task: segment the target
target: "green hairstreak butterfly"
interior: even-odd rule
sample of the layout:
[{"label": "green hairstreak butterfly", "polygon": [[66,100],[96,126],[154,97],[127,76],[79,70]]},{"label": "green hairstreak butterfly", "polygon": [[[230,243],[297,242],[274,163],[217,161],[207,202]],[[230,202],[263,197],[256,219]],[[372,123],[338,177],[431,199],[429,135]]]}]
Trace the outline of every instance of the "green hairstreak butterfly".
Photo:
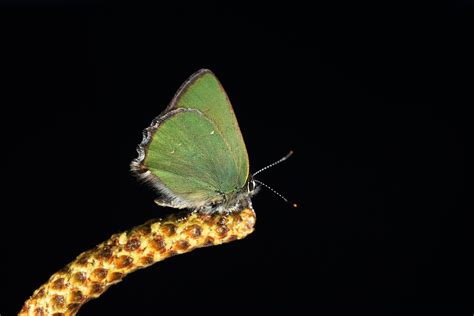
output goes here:
[{"label": "green hairstreak butterfly", "polygon": [[249,176],[249,161],[246,148],[234,111],[227,95],[217,78],[210,70],[202,69],[193,74],[180,88],[169,105],[144,131],[143,140],[137,149],[139,156],[130,163],[132,172],[158,190],[161,195],[155,202],[160,205],[176,208],[186,208],[210,212],[218,212],[238,210],[251,205],[250,197],[256,190],[255,182]]}]

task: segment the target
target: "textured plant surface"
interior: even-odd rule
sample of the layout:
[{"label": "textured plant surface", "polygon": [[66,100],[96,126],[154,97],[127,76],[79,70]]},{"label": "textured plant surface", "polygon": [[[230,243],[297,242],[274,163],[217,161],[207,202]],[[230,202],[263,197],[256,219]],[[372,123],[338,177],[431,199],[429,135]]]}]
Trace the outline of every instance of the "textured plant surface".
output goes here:
[{"label": "textured plant surface", "polygon": [[217,245],[245,237],[253,231],[256,218],[254,211],[250,208],[246,208],[242,211],[229,214],[204,214],[195,212],[182,217],[173,215],[163,219],[155,219],[134,228],[126,232],[113,235],[107,240],[94,248],[79,255],[76,259],[61,270],[51,276],[49,280],[34,292],[32,296],[26,301],[19,315],[75,315],[83,304],[92,299],[98,297],[107,290],[109,286],[119,282],[128,274],[138,269],[144,268],[171,256],[188,252],[196,248]]}]

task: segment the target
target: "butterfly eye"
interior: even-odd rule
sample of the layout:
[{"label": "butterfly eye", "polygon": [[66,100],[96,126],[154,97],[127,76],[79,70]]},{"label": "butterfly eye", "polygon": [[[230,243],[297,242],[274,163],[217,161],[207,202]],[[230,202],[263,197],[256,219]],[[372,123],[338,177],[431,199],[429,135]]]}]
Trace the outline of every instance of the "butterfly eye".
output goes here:
[{"label": "butterfly eye", "polygon": [[249,181],[248,184],[248,193],[250,193],[254,191],[256,187],[256,183],[253,179]]}]

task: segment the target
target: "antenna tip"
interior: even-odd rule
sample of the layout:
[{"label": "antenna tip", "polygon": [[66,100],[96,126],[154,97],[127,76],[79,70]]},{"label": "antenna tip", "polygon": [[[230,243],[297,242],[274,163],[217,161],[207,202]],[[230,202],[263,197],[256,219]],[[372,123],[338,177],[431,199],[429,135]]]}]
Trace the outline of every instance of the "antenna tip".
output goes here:
[{"label": "antenna tip", "polygon": [[296,207],[297,209],[298,205],[297,203],[293,203],[292,205],[295,209]]},{"label": "antenna tip", "polygon": [[280,162],[285,160],[288,159],[292,154],[293,156],[294,151],[292,150],[290,150],[287,155],[283,157],[280,161]]}]

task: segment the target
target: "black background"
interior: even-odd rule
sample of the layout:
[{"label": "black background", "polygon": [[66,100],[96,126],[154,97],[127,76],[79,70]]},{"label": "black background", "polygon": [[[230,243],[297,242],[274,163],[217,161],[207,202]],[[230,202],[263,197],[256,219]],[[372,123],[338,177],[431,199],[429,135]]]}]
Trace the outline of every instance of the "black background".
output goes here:
[{"label": "black background", "polygon": [[153,203],[154,193],[136,182],[128,170],[143,129],[161,112],[184,80],[199,68],[210,68],[219,76],[233,103],[248,148],[253,172],[294,149],[292,159],[260,175],[260,179],[301,205],[295,210],[265,189],[253,200],[258,219],[256,232],[244,240],[175,257],[135,273],[81,309],[80,315],[142,315],[206,313],[210,315],[261,313],[336,315],[368,314],[387,315],[472,315],[471,243],[464,184],[465,146],[472,96],[472,56],[473,6],[471,1],[452,1],[448,4],[409,2],[332,2],[306,6],[222,4],[145,7],[141,4],[83,2],[79,3],[10,1],[0,11],[2,76],[1,102],[2,172],[1,250],[2,280],[1,316],[16,314],[27,297],[52,274],[82,252],[116,233],[163,214]]}]

